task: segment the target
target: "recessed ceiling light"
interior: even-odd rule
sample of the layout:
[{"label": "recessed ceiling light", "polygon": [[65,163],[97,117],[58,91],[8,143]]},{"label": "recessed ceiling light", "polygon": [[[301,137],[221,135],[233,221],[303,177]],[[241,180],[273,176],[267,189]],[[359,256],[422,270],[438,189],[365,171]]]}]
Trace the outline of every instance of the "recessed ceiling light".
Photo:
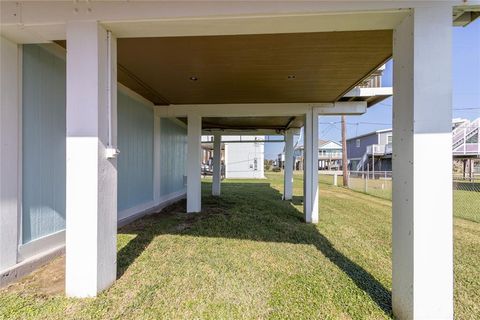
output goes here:
[{"label": "recessed ceiling light", "polygon": [[189,79],[192,81],[196,81],[199,79],[195,76],[191,76]]},{"label": "recessed ceiling light", "polygon": [[287,78],[288,80],[292,80],[296,78],[296,76],[294,75],[288,75]]}]

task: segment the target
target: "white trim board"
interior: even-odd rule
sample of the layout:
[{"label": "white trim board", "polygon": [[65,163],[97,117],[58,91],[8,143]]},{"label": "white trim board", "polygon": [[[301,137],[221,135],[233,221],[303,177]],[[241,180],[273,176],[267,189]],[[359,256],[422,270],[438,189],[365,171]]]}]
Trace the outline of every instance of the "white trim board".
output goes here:
[{"label": "white trim board", "polygon": [[64,254],[65,252],[65,246],[64,244],[57,247],[44,251],[21,262],[16,264],[10,268],[0,271],[0,288],[4,287],[10,283],[17,281],[39,268],[48,263],[55,258]]},{"label": "white trim board", "polygon": [[154,124],[153,150],[153,156],[154,162],[153,160],[154,172],[153,185],[154,197],[154,201],[158,202],[160,200],[161,192],[161,133],[161,118],[156,115],[155,109],[153,110],[154,114],[153,116]]},{"label": "white trim board", "polygon": [[17,249],[17,263],[19,262],[18,257],[18,247],[23,241],[23,161],[23,93],[23,46],[19,45],[18,60],[18,142],[19,144],[17,152],[18,165],[17,169],[18,177],[17,184],[18,182],[17,190],[18,200],[17,207],[17,241],[16,245]]},{"label": "white trim board", "polygon": [[0,117],[0,226],[0,268],[6,268],[16,263],[18,259],[17,248],[19,236],[18,221],[21,214],[21,161],[20,161],[22,145],[21,130],[21,75],[22,47],[3,37],[0,37],[0,46],[1,52],[0,56],[1,80],[0,96],[1,100]]},{"label": "white trim board", "polygon": [[18,262],[24,261],[37,255],[42,252],[52,250],[61,246],[65,245],[65,230],[61,230],[51,234],[38,238],[25,244],[19,245],[18,250]]},{"label": "white trim board", "polygon": [[118,216],[125,216],[119,219],[117,223],[118,228],[126,225],[146,215],[154,213],[182,199],[186,197],[186,190],[182,190],[165,196],[161,196],[159,202],[152,201],[148,203],[139,205],[129,209],[124,210],[119,212]]}]

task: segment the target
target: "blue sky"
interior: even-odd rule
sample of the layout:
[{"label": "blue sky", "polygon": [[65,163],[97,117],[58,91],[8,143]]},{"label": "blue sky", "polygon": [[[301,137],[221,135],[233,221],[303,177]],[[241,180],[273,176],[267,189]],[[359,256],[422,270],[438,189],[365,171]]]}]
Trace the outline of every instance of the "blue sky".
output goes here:
[{"label": "blue sky", "polygon": [[[475,119],[480,117],[480,19],[478,19],[465,28],[459,27],[453,28],[453,112],[452,118],[459,118]],[[347,136],[351,137],[365,133],[381,129],[390,128],[392,119],[392,99],[387,99],[382,102],[370,108],[367,113],[361,116],[347,116]],[[319,138],[326,140],[332,140],[339,141],[341,137],[340,117],[319,117]],[[265,147],[265,159],[272,159],[283,150],[283,143],[267,143]],[[383,86],[392,86],[392,61],[387,64],[383,79]]]}]

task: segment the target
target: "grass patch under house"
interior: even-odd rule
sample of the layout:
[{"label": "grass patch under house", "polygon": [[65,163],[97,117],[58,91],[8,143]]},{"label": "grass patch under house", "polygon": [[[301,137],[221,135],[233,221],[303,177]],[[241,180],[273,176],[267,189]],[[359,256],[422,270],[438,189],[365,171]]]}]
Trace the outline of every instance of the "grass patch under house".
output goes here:
[{"label": "grass patch under house", "polygon": [[[283,175],[274,172],[265,180],[228,180],[223,182],[221,198],[210,197],[211,184],[206,180],[203,184],[203,213],[184,215],[185,203],[178,203],[157,214],[139,220],[119,230],[118,239],[118,281],[95,299],[74,299],[64,297],[64,258],[59,258],[20,281],[0,291],[0,319],[7,319],[239,319],[391,319],[391,201],[320,183],[320,222],[317,226],[304,223],[301,202],[302,185],[301,176],[294,176],[294,202],[282,201]],[[480,319],[480,224],[462,219],[454,219],[455,253],[455,313],[457,319]]]}]

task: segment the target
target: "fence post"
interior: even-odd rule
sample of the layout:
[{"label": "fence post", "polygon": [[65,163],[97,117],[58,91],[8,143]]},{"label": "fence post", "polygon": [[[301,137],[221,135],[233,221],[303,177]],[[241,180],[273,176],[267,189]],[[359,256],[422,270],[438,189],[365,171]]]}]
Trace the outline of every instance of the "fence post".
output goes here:
[{"label": "fence post", "polygon": [[473,180],[473,163],[472,159],[469,159],[469,178],[470,182],[473,182],[474,178]]},{"label": "fence post", "polygon": [[368,187],[369,173],[367,172],[366,176],[365,174],[364,183],[364,192],[367,193],[368,193]]},{"label": "fence post", "polygon": [[335,172],[333,178],[333,185],[336,186],[337,186],[337,180],[338,176],[337,178],[337,172]]}]

